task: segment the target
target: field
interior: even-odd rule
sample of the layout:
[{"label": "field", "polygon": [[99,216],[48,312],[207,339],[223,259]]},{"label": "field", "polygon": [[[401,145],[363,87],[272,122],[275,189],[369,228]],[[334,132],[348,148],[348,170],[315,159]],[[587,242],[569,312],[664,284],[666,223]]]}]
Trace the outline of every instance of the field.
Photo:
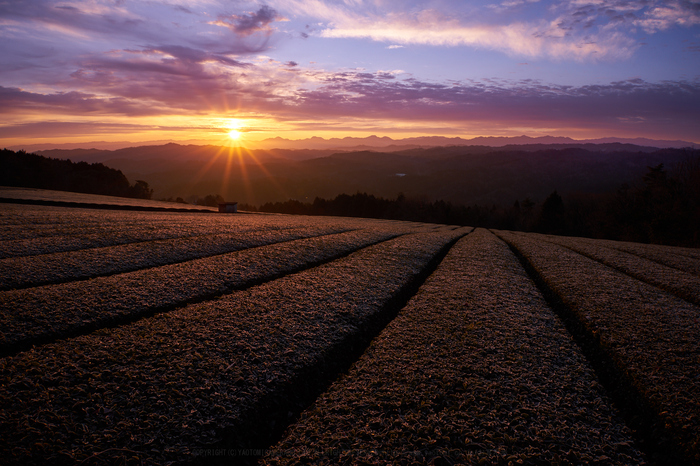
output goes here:
[{"label": "field", "polygon": [[6,202],[25,203],[56,206],[62,206],[108,208],[127,210],[137,209],[141,210],[160,211],[166,210],[171,211],[217,211],[217,208],[159,201],[153,200],[128,198],[50,190],[29,188],[0,186],[0,200]]},{"label": "field", "polygon": [[353,218],[162,211],[130,211],[2,203],[0,207],[0,453],[4,464],[505,464],[700,464],[700,250],[438,225]]}]

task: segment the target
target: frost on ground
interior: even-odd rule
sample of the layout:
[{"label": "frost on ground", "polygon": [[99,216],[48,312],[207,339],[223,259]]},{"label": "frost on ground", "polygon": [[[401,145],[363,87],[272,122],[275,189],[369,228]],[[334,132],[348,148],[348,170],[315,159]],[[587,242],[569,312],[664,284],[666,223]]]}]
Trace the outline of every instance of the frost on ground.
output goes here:
[{"label": "frost on ground", "polygon": [[658,437],[668,451],[677,451],[692,464],[700,462],[700,384],[696,370],[700,365],[700,308],[677,296],[575,252],[568,248],[543,240],[536,235],[499,232],[499,235],[519,250],[551,288],[572,311],[585,330],[614,363],[620,376],[628,380],[631,388],[647,407],[649,416],[656,419],[653,429],[658,432]]},{"label": "frost on ground", "polygon": [[280,443],[273,447],[263,464],[388,464],[504,464],[520,462],[527,464],[583,463],[590,464],[643,464],[643,456],[634,448],[630,431],[624,426],[581,353],[506,245],[486,230],[478,230],[458,242],[432,276],[350,370],[308,409]]},{"label": "frost on ground", "polygon": [[539,239],[561,245],[622,272],[635,278],[666,290],[695,304],[700,306],[700,276],[696,269],[700,268],[700,259],[679,255],[679,251],[688,251],[683,248],[672,248],[655,245],[655,247],[637,248],[631,247],[630,243],[602,242],[588,239],[543,235],[535,236]]},{"label": "frost on ground", "polygon": [[[133,212],[1,204],[0,213],[0,329],[0,454],[5,464],[166,464],[208,461],[207,453],[255,446],[295,456],[268,455],[266,462],[291,462],[295,459],[373,463],[449,461],[500,463],[536,462],[637,464],[644,461],[589,364],[506,245],[486,230],[368,219],[271,215],[226,215],[182,212]],[[680,288],[674,269],[697,277],[694,251],[497,232],[521,253],[573,311],[655,408],[681,451],[697,463],[698,416],[698,307],[674,295]],[[272,450],[270,432],[281,432],[320,394],[317,402]],[[466,234],[431,277],[421,285],[453,243]],[[356,361],[349,375],[324,390]],[[269,438],[253,446],[253,438]]]},{"label": "frost on ground", "polygon": [[[0,359],[0,451],[10,464],[74,463],[94,455],[109,461],[127,461],[133,456],[147,464],[197,460],[194,450],[221,440],[226,433],[250,431],[249,419],[271,400],[277,400],[286,414],[289,388],[305,383],[314,384],[314,376],[334,367],[328,355],[346,352],[407,283],[417,276],[443,247],[469,230],[371,221],[347,221],[358,228],[348,232],[298,240],[236,252],[237,262],[228,254],[164,267],[179,267],[178,273],[159,267],[140,271],[145,274],[162,274],[126,281],[123,274],[81,282],[15,291],[15,298],[26,304],[24,319],[50,327],[63,324],[69,312],[83,313],[83,318],[100,305],[117,312],[149,307],[177,293],[177,289],[196,290],[212,281],[227,282],[263,279],[257,286],[231,293],[128,324],[46,344]],[[77,288],[52,293],[42,299],[21,297],[69,285]],[[309,265],[318,265],[301,272],[289,273]],[[101,279],[101,287],[84,288]],[[8,311],[19,307],[9,303]],[[39,313],[43,318],[28,318]]]}]

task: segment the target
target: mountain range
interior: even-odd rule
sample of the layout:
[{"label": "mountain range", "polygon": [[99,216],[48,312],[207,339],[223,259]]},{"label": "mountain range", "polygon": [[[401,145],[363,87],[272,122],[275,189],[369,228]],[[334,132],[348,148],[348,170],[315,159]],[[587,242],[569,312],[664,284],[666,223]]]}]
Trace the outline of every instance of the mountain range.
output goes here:
[{"label": "mountain range", "polygon": [[351,144],[343,151],[335,149],[289,149],[251,150],[211,146],[169,144],[126,148],[115,150],[85,149],[59,149],[36,152],[47,157],[104,164],[120,170],[131,180],[146,180],[154,191],[153,199],[182,197],[186,200],[218,193],[227,200],[256,205],[293,199],[311,203],[315,197],[330,199],[340,194],[362,192],[391,199],[401,193],[411,198],[448,201],[459,204],[506,205],[527,198],[539,203],[555,190],[564,196],[575,193],[597,193],[614,191],[624,183],[636,183],[652,167],[662,164],[670,170],[692,157],[700,157],[700,149],[666,149],[616,142],[599,143],[563,142],[544,144],[549,139],[529,138],[530,144],[500,146],[474,145],[450,145],[392,150],[387,149],[355,150]]},{"label": "mountain range", "polygon": [[[500,147],[510,145],[553,144],[603,144],[618,143],[660,148],[700,148],[700,144],[682,140],[657,140],[645,138],[622,138],[614,137],[578,140],[568,137],[557,137],[553,136],[531,137],[525,135],[514,137],[477,137],[469,139],[458,137],[447,137],[435,136],[394,139],[387,137],[370,136],[362,138],[354,137],[324,139],[320,137],[294,140],[277,137],[266,139],[249,144],[251,148],[261,149],[352,150],[371,150],[380,148],[384,151],[397,151],[415,148],[423,148],[443,146],[477,146]],[[137,143],[122,141],[116,142],[96,141],[90,142],[55,144],[49,143],[29,144],[7,147],[12,150],[23,150],[31,152],[59,149],[66,150],[84,148],[107,150],[114,150],[139,146],[158,146],[173,142],[161,140]],[[207,143],[197,140],[178,141],[178,145],[207,145]]]},{"label": "mountain range", "polygon": [[618,138],[614,137],[582,140],[576,140],[569,137],[557,137],[553,136],[531,137],[523,135],[514,137],[477,137],[469,139],[458,137],[451,138],[436,136],[405,138],[397,140],[387,137],[370,136],[363,138],[352,137],[327,139],[316,137],[299,140],[290,140],[279,137],[262,140],[261,146],[265,148],[298,149],[339,149],[364,150],[372,148],[403,150],[410,148],[423,148],[443,146],[477,146],[500,147],[511,145],[550,144],[605,144],[618,143],[660,148],[700,148],[700,144],[677,140],[656,140],[645,138]]}]

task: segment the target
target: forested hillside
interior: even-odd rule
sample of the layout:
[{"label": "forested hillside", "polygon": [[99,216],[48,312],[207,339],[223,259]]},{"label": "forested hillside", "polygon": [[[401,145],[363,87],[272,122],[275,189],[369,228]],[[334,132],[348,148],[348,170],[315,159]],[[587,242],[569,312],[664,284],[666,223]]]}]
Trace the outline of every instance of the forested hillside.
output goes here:
[{"label": "forested hillside", "polygon": [[517,200],[509,206],[483,204],[461,205],[441,200],[432,202],[422,199],[409,199],[402,193],[394,199],[387,199],[366,193],[342,194],[332,199],[315,198],[313,202],[306,203],[295,200],[264,204],[258,208],[243,204],[242,209],[294,214],[362,217],[474,226],[627,241],[696,247],[700,246],[700,158],[686,160],[677,166],[673,173],[669,173],[662,164],[647,169],[647,173],[630,184],[622,184],[615,190],[602,193],[578,193],[562,195],[555,190],[541,202],[536,203],[529,198]]},{"label": "forested hillside", "polygon": [[100,163],[91,164],[84,162],[73,163],[69,160],[53,159],[21,151],[15,152],[4,148],[0,153],[0,185],[6,186],[49,189],[63,191],[137,198],[150,199],[153,192],[146,181],[138,180],[134,185],[130,185],[126,176],[119,170],[108,167]]}]

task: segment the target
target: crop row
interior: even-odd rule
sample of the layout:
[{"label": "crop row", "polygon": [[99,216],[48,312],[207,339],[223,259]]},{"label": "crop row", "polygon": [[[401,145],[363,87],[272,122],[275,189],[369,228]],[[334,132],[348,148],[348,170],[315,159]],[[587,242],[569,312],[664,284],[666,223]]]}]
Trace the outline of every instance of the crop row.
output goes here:
[{"label": "crop row", "polygon": [[148,209],[164,209],[176,211],[186,211],[190,210],[205,211],[217,211],[216,207],[201,206],[160,201],[147,199],[127,198],[102,195],[30,188],[2,187],[0,189],[0,199],[4,202],[11,202],[16,200],[18,204],[39,204],[44,203],[53,206],[69,207],[74,206],[113,206],[119,208],[140,207]]},{"label": "crop row", "polygon": [[645,459],[634,446],[630,431],[624,426],[582,354],[506,245],[487,230],[479,229],[459,241],[399,315],[386,327],[349,371],[318,398],[278,444],[267,451],[262,464],[583,464],[641,464]]},{"label": "crop row", "polygon": [[199,301],[264,281],[347,254],[355,250],[396,236],[397,232],[384,229],[367,229],[290,241],[179,263],[82,281],[0,292],[0,350],[6,353],[32,344],[81,333],[170,309],[191,302]]},{"label": "crop row", "polygon": [[47,207],[0,204],[0,236],[3,246],[0,250],[0,258],[17,257],[113,246],[129,243],[220,234],[224,233],[245,235],[247,231],[264,230],[275,230],[306,227],[311,228],[337,228],[344,229],[363,228],[356,219],[328,218],[312,219],[308,217],[272,215],[228,215],[193,213],[143,213],[81,209],[52,209]]},{"label": "crop row", "polygon": [[700,277],[692,272],[692,265],[700,266],[700,259],[680,256],[674,253],[662,255],[657,252],[657,257],[669,261],[673,259],[678,263],[682,257],[686,266],[691,271],[687,271],[661,263],[657,260],[653,260],[613,247],[609,244],[603,245],[595,241],[568,237],[537,235],[538,239],[564,246],[597,261],[619,270],[628,275],[666,290],[695,304],[700,306]]},{"label": "crop row", "polygon": [[614,368],[614,373],[621,381],[625,398],[638,401],[638,417],[645,417],[652,435],[667,458],[675,455],[691,464],[700,464],[700,386],[697,376],[697,369],[700,365],[700,308],[669,293],[552,242],[547,242],[534,235],[499,232],[500,236],[516,248],[572,314],[575,320],[582,326],[585,336],[590,339]]},{"label": "crop row", "polygon": [[243,232],[208,235],[132,243],[123,245],[25,257],[0,259],[0,290],[8,290],[76,280],[125,272],[177,263],[264,245],[304,238],[342,232],[343,228],[318,226],[279,230],[255,230]]},{"label": "crop row", "polygon": [[[5,241],[28,240],[83,234],[123,235],[136,234],[145,230],[155,234],[163,232],[173,234],[183,231],[195,234],[199,228],[206,227],[205,219],[211,219],[217,216],[199,213],[184,214],[172,213],[150,213],[66,208],[56,212],[55,208],[40,206],[24,206],[13,204],[0,204],[0,211],[2,215],[2,224],[0,228],[0,237]],[[150,223],[151,228],[142,228]],[[211,222],[215,227],[217,222]],[[145,236],[135,236],[140,239]]]},{"label": "crop row", "polygon": [[581,241],[590,242],[595,242],[603,246],[614,248],[640,256],[693,274],[700,275],[700,250],[696,248],[689,248],[661,245],[626,242],[607,240],[596,240],[580,238]]},{"label": "crop row", "polygon": [[[338,365],[368,333],[392,304],[450,242],[469,231],[445,228],[423,233],[407,234],[360,250],[329,263],[207,301],[160,314],[125,325],[45,345],[0,360],[0,453],[7,464],[71,464],[88,459],[117,463],[135,457],[143,464],[161,464],[195,458],[198,448],[225,440],[234,445],[239,438],[268,432],[275,421],[286,416],[300,397],[338,370]],[[266,253],[220,269],[237,277],[243,264],[261,272],[292,256],[308,263],[337,255],[339,250],[356,248],[387,233],[352,232],[257,249]],[[118,292],[140,302],[137,290],[121,281]],[[190,270],[192,280],[207,272]],[[120,299],[117,294],[102,299]]]}]

